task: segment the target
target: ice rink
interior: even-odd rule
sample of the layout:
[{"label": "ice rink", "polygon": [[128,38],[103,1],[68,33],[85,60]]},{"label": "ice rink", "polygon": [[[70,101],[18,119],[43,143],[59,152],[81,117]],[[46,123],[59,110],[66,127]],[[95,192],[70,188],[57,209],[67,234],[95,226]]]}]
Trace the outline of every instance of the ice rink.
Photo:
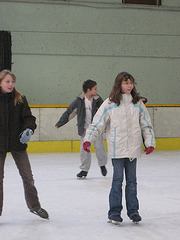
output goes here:
[{"label": "ice rink", "polygon": [[108,173],[106,177],[102,177],[94,152],[92,155],[92,165],[86,180],[77,180],[76,175],[79,171],[79,153],[57,153],[29,154],[30,159],[36,186],[38,191],[41,204],[49,213],[51,219],[45,220],[29,212],[25,202],[24,197],[22,182],[11,155],[7,156],[5,168],[4,191],[4,204],[3,213],[0,219],[0,240],[96,240],[180,240],[180,151],[159,151],[147,156],[143,153],[142,158],[138,160],[137,170],[138,186],[138,196],[140,204],[140,213],[143,219],[140,224],[133,224],[126,215],[126,211],[125,204],[122,212],[123,222],[120,226],[117,226],[107,223],[108,197],[111,185],[112,173],[111,161],[109,160],[107,165]]}]

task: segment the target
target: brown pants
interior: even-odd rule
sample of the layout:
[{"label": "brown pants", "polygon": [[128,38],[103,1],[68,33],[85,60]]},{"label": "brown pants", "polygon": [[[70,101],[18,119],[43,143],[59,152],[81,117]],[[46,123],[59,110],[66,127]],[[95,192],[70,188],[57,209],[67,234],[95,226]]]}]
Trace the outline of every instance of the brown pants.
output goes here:
[{"label": "brown pants", "polygon": [[[26,150],[22,151],[13,151],[11,152],[12,156],[15,161],[17,167],[22,178],[24,189],[26,202],[29,209],[32,210],[38,210],[40,207],[40,205],[36,188],[34,185],[34,181],[30,164],[28,156]],[[0,216],[2,212],[3,202],[3,188],[4,170],[4,166],[7,152],[0,152]]]}]

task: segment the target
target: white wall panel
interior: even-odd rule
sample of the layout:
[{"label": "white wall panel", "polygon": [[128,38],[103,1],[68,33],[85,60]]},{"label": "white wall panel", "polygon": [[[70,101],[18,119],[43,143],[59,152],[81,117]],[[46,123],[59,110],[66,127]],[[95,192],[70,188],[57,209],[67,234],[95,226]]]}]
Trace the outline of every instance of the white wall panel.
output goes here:
[{"label": "white wall panel", "polygon": [[66,110],[65,108],[59,109],[61,108],[41,108],[40,111],[40,141],[65,140],[79,140],[79,136],[77,134],[77,127],[76,125],[77,119],[76,117],[70,121],[70,122],[63,126],[58,129],[55,128],[55,125],[64,111]]},{"label": "white wall panel", "polygon": [[[70,121],[62,127],[58,129],[55,128],[55,125],[66,108],[32,108],[32,113],[36,116],[37,120],[37,128],[31,140],[32,141],[54,141],[77,140],[81,140],[77,132],[77,119],[76,117]],[[148,109],[154,129],[155,134],[156,138],[180,138],[180,107],[150,107]],[[104,136],[105,139],[105,133]]]},{"label": "white wall panel", "polygon": [[157,139],[158,138],[165,138],[172,137],[170,138],[180,137],[180,108],[159,107],[154,109],[154,126]]}]

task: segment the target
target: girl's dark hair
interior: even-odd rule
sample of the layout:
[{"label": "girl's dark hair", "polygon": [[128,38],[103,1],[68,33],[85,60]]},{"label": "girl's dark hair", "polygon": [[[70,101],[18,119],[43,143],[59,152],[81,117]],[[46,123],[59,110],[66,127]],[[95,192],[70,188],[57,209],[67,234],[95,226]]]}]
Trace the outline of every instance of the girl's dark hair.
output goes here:
[{"label": "girl's dark hair", "polygon": [[[9,75],[14,79],[12,80],[16,81],[16,76],[10,71],[5,69],[1,71],[0,74],[0,84],[2,80],[8,75]],[[18,103],[22,103],[23,101],[22,94],[19,92],[14,88],[14,95],[15,93],[14,103],[15,107]]]},{"label": "girl's dark hair", "polygon": [[84,82],[82,88],[83,88],[83,92],[86,93],[89,88],[90,90],[95,86],[98,84],[94,81],[90,79],[89,79],[85,81]]},{"label": "girl's dark hair", "polygon": [[124,81],[128,81],[129,78],[133,83],[134,86],[131,92],[131,93],[133,100],[132,99],[133,104],[135,104],[140,100],[140,96],[136,89],[135,85],[136,83],[134,78],[133,77],[133,76],[126,72],[120,72],[117,76],[114,83],[113,87],[109,96],[110,101],[116,103],[118,105],[120,105],[120,101],[122,100],[122,94],[123,94],[121,86],[123,80]]}]

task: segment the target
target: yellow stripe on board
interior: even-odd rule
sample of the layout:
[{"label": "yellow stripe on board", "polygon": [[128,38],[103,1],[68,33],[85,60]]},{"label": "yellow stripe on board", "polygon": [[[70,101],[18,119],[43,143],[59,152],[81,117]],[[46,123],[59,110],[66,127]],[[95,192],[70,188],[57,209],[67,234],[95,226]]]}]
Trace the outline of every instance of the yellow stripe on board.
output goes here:
[{"label": "yellow stripe on board", "polygon": [[156,150],[180,150],[180,138],[158,138],[160,139],[156,139],[156,146],[157,144]]},{"label": "yellow stripe on board", "polygon": [[145,104],[147,108],[148,107],[180,107],[180,104]]},{"label": "yellow stripe on board", "polygon": [[[38,141],[36,142],[29,142],[27,151],[30,153],[41,153],[60,152],[79,152],[80,148],[80,141]],[[180,138],[160,138],[155,140],[157,145],[156,150],[180,150]],[[95,151],[94,147],[92,144],[91,151],[93,152]],[[106,149],[107,151],[107,144],[105,139],[104,142]]]},{"label": "yellow stripe on board", "polygon": [[[66,108],[70,105],[30,105],[31,108]],[[180,107],[180,104],[146,104],[146,107]]]},{"label": "yellow stripe on board", "polygon": [[66,108],[70,105],[28,105],[32,108]]},{"label": "yellow stripe on board", "polygon": [[71,148],[72,142],[70,141],[38,141],[34,142],[29,142],[28,145],[27,151],[30,153],[40,153],[57,152],[71,152],[72,146]]}]

